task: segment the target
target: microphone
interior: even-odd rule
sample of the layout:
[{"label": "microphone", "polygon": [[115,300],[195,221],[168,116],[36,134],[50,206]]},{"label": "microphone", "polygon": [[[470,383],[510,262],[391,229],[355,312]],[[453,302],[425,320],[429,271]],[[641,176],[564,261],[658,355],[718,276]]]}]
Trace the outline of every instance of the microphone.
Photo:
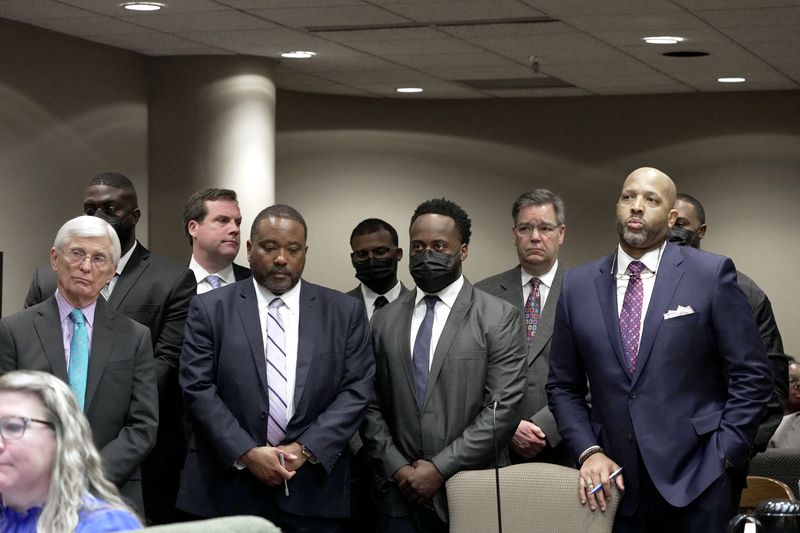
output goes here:
[{"label": "microphone", "polygon": [[500,491],[499,468],[498,464],[499,462],[497,441],[496,410],[500,402],[500,393],[495,393],[491,399],[493,433],[494,455],[494,464],[496,487],[497,513],[498,521],[498,533],[502,533],[502,523],[501,502]]}]

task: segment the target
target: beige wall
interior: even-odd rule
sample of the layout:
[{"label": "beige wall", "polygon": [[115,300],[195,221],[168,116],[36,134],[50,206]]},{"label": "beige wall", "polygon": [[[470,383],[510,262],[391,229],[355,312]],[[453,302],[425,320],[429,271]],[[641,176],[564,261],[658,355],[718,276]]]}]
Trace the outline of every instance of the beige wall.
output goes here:
[{"label": "beige wall", "polygon": [[4,251],[3,317],[21,309],[34,266],[48,263],[48,253],[57,229],[68,219],[81,214],[83,191],[90,177],[101,171],[112,170],[124,173],[135,181],[144,215],[136,233],[146,242],[147,232],[147,118],[144,62],[138,55],[0,19],[1,50],[0,55],[0,179],[3,191],[0,195],[0,250]]},{"label": "beige wall", "polygon": [[[800,93],[693,94],[565,99],[453,101],[439,102],[331,97],[279,92],[276,154],[277,200],[296,206],[309,222],[309,252],[305,278],[346,291],[356,285],[348,254],[349,233],[359,220],[372,216],[384,217],[398,229],[403,247],[408,249],[407,223],[416,205],[429,198],[445,196],[462,205],[473,219],[473,237],[464,271],[473,282],[517,264],[510,234],[510,206],[518,192],[542,186],[560,193],[567,204],[567,238],[560,257],[573,266],[610,252],[615,245],[614,204],[624,177],[637,166],[656,166],[672,176],[680,190],[696,195],[706,206],[709,229],[703,248],[733,257],[739,269],[753,277],[771,297],[788,352],[800,355],[799,309],[800,285],[796,272],[800,259],[800,210]],[[406,259],[401,266],[402,280],[410,282]]]}]

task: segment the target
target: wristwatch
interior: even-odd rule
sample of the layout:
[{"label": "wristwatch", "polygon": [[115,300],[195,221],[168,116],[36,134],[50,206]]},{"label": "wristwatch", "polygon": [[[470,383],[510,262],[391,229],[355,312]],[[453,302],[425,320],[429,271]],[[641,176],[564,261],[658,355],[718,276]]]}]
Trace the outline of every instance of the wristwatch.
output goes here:
[{"label": "wristwatch", "polygon": [[301,452],[306,458],[309,463],[313,464],[317,464],[320,462],[319,461],[316,457],[304,444],[300,443],[301,447]]}]

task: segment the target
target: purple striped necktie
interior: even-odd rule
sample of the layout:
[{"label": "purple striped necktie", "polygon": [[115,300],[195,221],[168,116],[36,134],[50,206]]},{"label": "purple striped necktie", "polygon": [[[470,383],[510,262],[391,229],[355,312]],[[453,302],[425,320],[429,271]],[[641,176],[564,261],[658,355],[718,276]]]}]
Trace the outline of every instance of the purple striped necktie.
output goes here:
[{"label": "purple striped necktie", "polygon": [[269,403],[269,413],[267,425],[267,441],[270,446],[279,446],[284,439],[287,422],[287,382],[286,373],[285,330],[284,325],[279,313],[279,308],[284,304],[280,298],[275,298],[269,304],[267,322],[267,344],[266,355],[267,383]]}]

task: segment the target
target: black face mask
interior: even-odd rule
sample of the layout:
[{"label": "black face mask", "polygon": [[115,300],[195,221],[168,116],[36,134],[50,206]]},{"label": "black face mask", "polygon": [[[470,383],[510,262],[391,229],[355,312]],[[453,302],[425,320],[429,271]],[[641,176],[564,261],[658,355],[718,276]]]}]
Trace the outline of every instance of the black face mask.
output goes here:
[{"label": "black face mask", "polygon": [[126,225],[123,223],[128,219],[127,215],[124,219],[108,214],[98,208],[93,215],[109,224],[114,230],[116,232],[122,246],[127,242],[131,235],[132,231],[132,226]]},{"label": "black face mask", "polygon": [[673,227],[670,232],[669,242],[682,246],[690,246],[695,248],[699,248],[699,240],[696,233],[693,231],[682,228]]},{"label": "black face mask", "polygon": [[386,285],[393,285],[392,281],[396,280],[396,276],[398,265],[397,259],[391,258],[378,259],[371,257],[367,260],[362,262],[354,262],[352,263],[356,271],[355,277],[373,291],[379,294],[382,294],[393,287]]},{"label": "black face mask", "polygon": [[410,257],[410,272],[417,286],[426,293],[437,293],[455,281],[461,274],[461,262],[458,256],[429,250],[424,251]]}]

